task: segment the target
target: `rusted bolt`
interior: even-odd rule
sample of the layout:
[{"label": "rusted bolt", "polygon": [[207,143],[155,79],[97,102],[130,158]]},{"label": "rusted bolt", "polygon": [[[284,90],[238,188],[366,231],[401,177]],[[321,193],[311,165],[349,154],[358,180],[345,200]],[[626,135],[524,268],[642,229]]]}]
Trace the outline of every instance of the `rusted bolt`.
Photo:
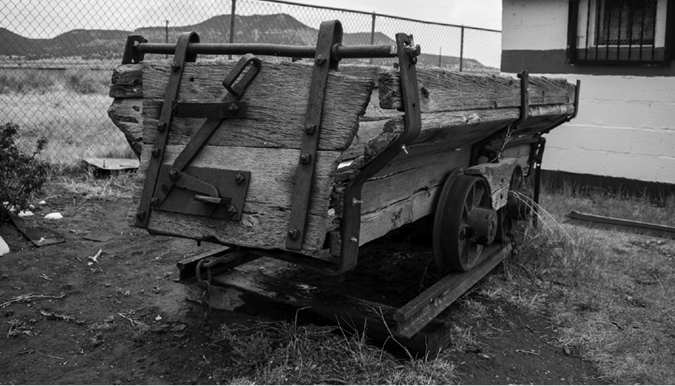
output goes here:
[{"label": "rusted bolt", "polygon": [[294,240],[298,238],[299,234],[299,231],[296,229],[290,229],[288,232],[288,237]]},{"label": "rusted bolt", "polygon": [[308,134],[314,134],[316,131],[317,126],[315,125],[309,125],[305,126],[305,133]]},{"label": "rusted bolt", "polygon": [[312,154],[302,154],[300,158],[300,163],[303,164],[308,164],[310,163],[312,158],[311,155]]},{"label": "rusted bolt", "polygon": [[144,211],[140,211],[136,213],[136,218],[139,220],[144,220],[146,216],[146,212]]},{"label": "rusted bolt", "polygon": [[160,122],[157,126],[157,130],[160,132],[162,132],[166,130],[167,126],[168,125],[164,122]]},{"label": "rusted bolt", "polygon": [[172,180],[176,180],[180,177],[180,173],[178,172],[179,171],[174,169],[169,172],[169,176]]},{"label": "rusted bolt", "polygon": [[318,55],[315,60],[315,63],[318,65],[322,65],[326,62],[326,58],[322,55]]},{"label": "rusted bolt", "polygon": [[175,72],[179,71],[181,67],[177,62],[173,62],[171,65],[171,68],[173,72]]},{"label": "rusted bolt", "polygon": [[234,115],[236,115],[239,110],[239,107],[235,104],[231,104],[229,108],[227,109]]},{"label": "rusted bolt", "polygon": [[237,210],[234,206],[230,205],[228,205],[227,208],[227,214],[232,217],[236,215],[237,214]]},{"label": "rusted bolt", "polygon": [[240,173],[238,173],[235,177],[235,182],[240,185],[241,184],[245,181],[245,177]]},{"label": "rusted bolt", "polygon": [[160,153],[161,155],[161,150],[159,148],[155,148],[153,149],[152,149],[151,153],[153,157],[159,157]]}]

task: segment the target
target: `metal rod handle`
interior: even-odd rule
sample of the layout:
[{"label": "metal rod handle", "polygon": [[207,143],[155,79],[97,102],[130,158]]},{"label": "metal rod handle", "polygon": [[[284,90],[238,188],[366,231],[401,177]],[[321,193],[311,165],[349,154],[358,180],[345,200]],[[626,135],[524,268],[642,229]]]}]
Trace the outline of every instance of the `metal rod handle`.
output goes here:
[{"label": "metal rod handle", "polygon": [[[315,58],[316,47],[312,46],[303,46],[283,45],[256,43],[234,43],[230,44],[216,43],[190,43],[187,48],[188,54],[211,55],[243,55],[249,53],[256,55],[263,55],[278,56],[300,58]],[[333,52],[338,59],[355,58],[388,58],[397,56],[397,50],[395,45],[362,45],[348,46],[338,45],[333,48]],[[133,47],[134,52],[145,54],[160,54],[171,55],[175,53],[176,44],[157,43],[140,43]]]}]

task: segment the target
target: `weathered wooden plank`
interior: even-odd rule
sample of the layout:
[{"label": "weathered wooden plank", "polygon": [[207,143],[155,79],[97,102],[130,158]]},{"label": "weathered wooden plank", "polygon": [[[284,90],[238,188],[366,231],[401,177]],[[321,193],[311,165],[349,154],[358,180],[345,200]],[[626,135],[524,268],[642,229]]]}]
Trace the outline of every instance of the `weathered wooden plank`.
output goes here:
[{"label": "weathered wooden plank", "polygon": [[[431,319],[415,334],[407,338],[394,333],[396,329],[394,320],[395,308],[390,306],[351,297],[334,291],[270,276],[257,272],[243,272],[239,269],[229,271],[213,276],[213,286],[210,292],[209,304],[214,308],[231,311],[241,310],[245,307],[262,310],[267,309],[286,310],[291,317],[298,311],[312,314],[348,330],[355,329],[379,343],[392,342],[392,334],[398,343],[407,348],[412,355],[434,357],[450,344],[449,323],[439,319]],[[188,298],[200,302],[203,290],[196,286],[187,287]]]},{"label": "weathered wooden plank", "polygon": [[143,96],[142,76],[145,63],[139,63],[137,64],[126,64],[116,67],[113,71],[111,79],[111,86],[109,90],[109,96],[113,98],[142,98]]},{"label": "weathered wooden plank", "polygon": [[[227,120],[208,142],[215,146],[263,147],[272,148],[299,148],[304,134],[304,123],[312,71],[310,66],[284,62],[263,62],[261,71],[248,88],[242,100],[248,104],[248,118]],[[358,117],[364,114],[373,86],[372,80],[343,75],[332,71],[329,75],[319,142],[319,150],[345,150],[350,144],[359,127]],[[178,97],[181,102],[219,102],[226,93],[222,81],[235,65],[234,61],[218,63],[206,62],[188,63],[185,68]],[[153,143],[156,132],[156,123],[164,96],[170,69],[166,62],[152,62],[147,64],[143,74],[145,130],[143,136],[144,143]],[[185,144],[194,132],[201,126],[203,119],[175,118],[171,127],[170,144]]]},{"label": "weathered wooden plank", "polygon": [[[297,149],[263,149],[238,147],[226,148],[207,145],[193,162],[191,166],[223,169],[251,171],[251,178],[241,221],[228,221],[153,210],[148,227],[150,232],[178,235],[189,238],[198,239],[213,237],[226,244],[269,249],[284,249],[295,178],[295,173],[300,153]],[[309,207],[308,220],[302,252],[314,256],[324,256],[323,246],[328,218],[328,209],[330,189],[341,152],[335,151],[319,151],[317,156]],[[184,146],[169,145],[166,149],[163,162],[171,165]],[[149,163],[151,146],[145,144],[141,165],[139,169],[143,174]],[[137,203],[141,193],[139,188],[136,193]]]},{"label": "weathered wooden plank", "polygon": [[[507,75],[487,74],[473,74],[461,72],[453,72],[430,68],[419,68],[417,72],[421,108],[421,112],[431,112],[512,107],[520,106],[520,80]],[[553,79],[544,77],[530,76],[529,95],[531,105],[560,104],[574,103],[574,92],[575,86],[562,79]],[[387,109],[396,109],[402,107],[399,75],[398,71],[389,71],[380,73],[379,89],[380,107]]]},{"label": "weathered wooden plank", "polygon": [[436,145],[436,149],[427,147],[427,156],[416,156],[419,149],[411,148],[410,158],[404,157],[394,164],[389,165],[374,178],[366,182],[362,189],[362,199],[361,226],[359,244],[362,245],[383,235],[401,226],[415,221],[434,212],[436,199],[449,172],[456,168],[465,168],[469,166],[470,147],[455,151]]},{"label": "weathered wooden plank", "polygon": [[108,110],[108,115],[113,122],[122,132],[133,150],[139,157],[142,151],[142,140],[143,122],[142,111],[143,102],[142,98],[115,98]]}]

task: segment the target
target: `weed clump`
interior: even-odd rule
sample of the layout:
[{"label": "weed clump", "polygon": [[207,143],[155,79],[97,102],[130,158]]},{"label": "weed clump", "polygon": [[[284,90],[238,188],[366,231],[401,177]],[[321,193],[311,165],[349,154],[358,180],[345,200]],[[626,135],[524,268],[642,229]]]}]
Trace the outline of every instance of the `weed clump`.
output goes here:
[{"label": "weed clump", "polygon": [[26,154],[17,147],[16,141],[19,136],[18,125],[10,122],[0,126],[0,204],[0,221],[4,220],[10,208],[14,207],[17,211],[26,209],[31,195],[39,191],[47,178],[48,166],[45,162],[36,157],[44,148],[47,142],[45,138],[38,139],[35,151],[31,154]]}]

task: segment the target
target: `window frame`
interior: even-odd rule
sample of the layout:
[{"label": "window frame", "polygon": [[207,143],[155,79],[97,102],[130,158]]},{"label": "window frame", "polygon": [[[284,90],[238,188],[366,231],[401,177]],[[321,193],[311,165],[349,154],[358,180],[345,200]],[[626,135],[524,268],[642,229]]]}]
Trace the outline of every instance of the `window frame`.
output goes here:
[{"label": "window frame", "polygon": [[[610,44],[598,45],[594,43],[589,45],[590,36],[586,36],[587,41],[585,47],[581,47],[577,46],[578,39],[579,15],[580,9],[579,5],[582,0],[569,0],[568,36],[567,53],[569,64],[581,65],[624,66],[668,66],[672,60],[673,54],[673,44],[675,40],[675,1],[669,0],[666,1],[666,13],[664,33],[663,59],[619,59],[605,58],[614,47],[619,56],[622,51],[639,52],[640,48],[632,45]],[[602,59],[585,59],[578,54],[580,50],[588,49],[592,47],[600,47],[607,52]],[[656,29],[654,39],[654,44],[646,45],[642,47],[653,47],[652,51],[657,49],[656,43],[660,38],[656,35],[660,32]],[[658,19],[658,7],[656,18]]]}]

